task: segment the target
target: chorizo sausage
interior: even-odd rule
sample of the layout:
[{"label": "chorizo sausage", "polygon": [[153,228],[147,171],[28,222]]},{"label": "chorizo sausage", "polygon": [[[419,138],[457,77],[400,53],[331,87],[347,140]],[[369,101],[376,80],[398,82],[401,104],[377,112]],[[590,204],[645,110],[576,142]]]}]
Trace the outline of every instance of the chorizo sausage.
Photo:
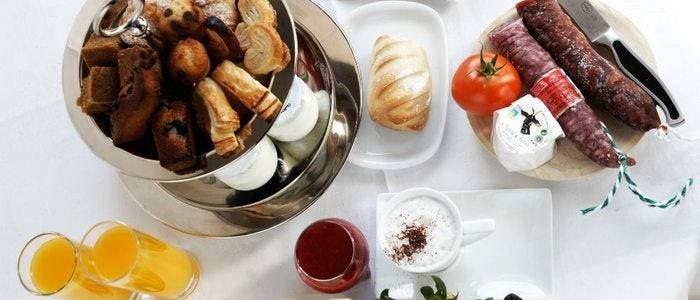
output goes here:
[{"label": "chorizo sausage", "polygon": [[[583,96],[558,66],[548,52],[542,48],[527,30],[521,19],[502,25],[489,33],[489,39],[495,48],[515,66],[524,82],[530,89],[533,96],[540,98],[557,119],[568,139],[583,153],[596,163],[606,167],[614,168],[619,166],[619,158],[613,147],[612,142],[605,133],[600,122],[592,110],[585,102]],[[636,164],[634,159],[628,159],[629,166]]]},{"label": "chorizo sausage", "polygon": [[529,32],[540,44],[568,74],[575,83],[583,92],[587,98],[601,104],[615,117],[636,130],[647,131],[659,127],[661,123],[653,100],[645,91],[625,75],[614,65],[595,51],[584,34],[578,29],[571,19],[562,9],[556,0],[525,0],[516,5],[517,10]]}]

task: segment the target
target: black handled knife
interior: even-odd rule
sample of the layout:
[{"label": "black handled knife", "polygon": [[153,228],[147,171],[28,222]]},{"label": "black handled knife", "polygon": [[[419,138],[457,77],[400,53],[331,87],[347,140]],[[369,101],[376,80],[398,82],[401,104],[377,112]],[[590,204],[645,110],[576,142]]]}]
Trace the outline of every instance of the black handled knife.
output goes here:
[{"label": "black handled knife", "polygon": [[663,110],[666,116],[666,120],[669,125],[675,127],[680,125],[685,121],[684,117],[669,91],[653,70],[629,47],[622,41],[612,28],[591,3],[587,0],[559,0],[559,3],[577,24],[592,43],[599,44],[608,47],[612,52],[621,70],[647,92]]}]

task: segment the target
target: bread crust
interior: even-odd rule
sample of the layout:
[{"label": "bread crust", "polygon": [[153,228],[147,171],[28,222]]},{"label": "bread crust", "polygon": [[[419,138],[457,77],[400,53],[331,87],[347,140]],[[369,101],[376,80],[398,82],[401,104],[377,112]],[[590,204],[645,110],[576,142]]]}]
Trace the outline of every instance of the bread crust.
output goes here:
[{"label": "bread crust", "polygon": [[387,128],[400,131],[421,131],[426,125],[430,108],[432,91],[431,78],[424,49],[414,42],[401,40],[385,35],[379,37],[375,44],[372,56],[372,65],[370,69],[369,113],[372,120]]}]

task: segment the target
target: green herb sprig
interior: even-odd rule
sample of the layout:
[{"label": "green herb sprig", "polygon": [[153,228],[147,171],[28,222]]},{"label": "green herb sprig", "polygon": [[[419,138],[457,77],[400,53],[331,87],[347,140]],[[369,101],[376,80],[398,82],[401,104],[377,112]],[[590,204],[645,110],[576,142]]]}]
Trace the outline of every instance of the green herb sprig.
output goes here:
[{"label": "green herb sprig", "polygon": [[[425,286],[420,289],[420,291],[425,300],[458,300],[458,293],[456,294],[449,293],[444,282],[440,277],[436,276],[431,276],[435,284],[435,288],[429,286]],[[396,300],[389,296],[389,289],[384,289],[381,293],[378,300]],[[514,294],[509,294],[503,300],[522,300],[521,298]],[[494,298],[490,297],[482,300],[493,300]]]}]

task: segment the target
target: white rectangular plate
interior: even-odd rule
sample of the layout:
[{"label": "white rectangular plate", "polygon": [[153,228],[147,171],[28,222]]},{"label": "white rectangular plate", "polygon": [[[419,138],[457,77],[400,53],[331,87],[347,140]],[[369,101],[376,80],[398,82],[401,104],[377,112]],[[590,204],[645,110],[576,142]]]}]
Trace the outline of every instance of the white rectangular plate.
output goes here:
[{"label": "white rectangular plate", "polygon": [[[436,153],[441,143],[445,125],[449,83],[448,74],[448,59],[445,28],[440,16],[430,7],[415,2],[395,1],[382,1],[368,4],[358,8],[349,14],[343,21],[343,26],[350,40],[360,67],[363,79],[362,121],[349,160],[358,166],[376,169],[397,169],[410,167],[426,161]],[[387,129],[375,123],[370,119],[368,111],[368,71],[373,47],[377,38],[384,34],[415,41],[426,50],[432,81],[432,102],[427,125],[421,132],[401,132]]]},{"label": "white rectangular plate", "polygon": [[[445,282],[450,292],[459,292],[460,299],[472,299],[490,297],[501,300],[508,293],[518,293],[524,299],[550,299],[553,293],[553,254],[552,209],[551,194],[548,189],[518,189],[516,190],[495,190],[444,192],[448,197],[453,200],[459,209],[464,220],[491,218],[496,220],[496,231],[490,236],[463,249],[459,259],[453,266],[438,274]],[[429,275],[416,275],[402,271],[388,260],[380,247],[376,246],[375,253],[375,292],[377,297],[384,288],[391,288],[390,295],[397,299],[420,299],[419,288],[426,285],[434,286]],[[525,286],[535,286],[541,291],[537,293],[520,290],[502,290],[485,296],[483,287],[489,284],[496,285],[500,282],[521,283]],[[384,212],[387,202],[396,194],[379,194],[377,206],[377,220]],[[378,240],[375,245],[380,245]]]}]

